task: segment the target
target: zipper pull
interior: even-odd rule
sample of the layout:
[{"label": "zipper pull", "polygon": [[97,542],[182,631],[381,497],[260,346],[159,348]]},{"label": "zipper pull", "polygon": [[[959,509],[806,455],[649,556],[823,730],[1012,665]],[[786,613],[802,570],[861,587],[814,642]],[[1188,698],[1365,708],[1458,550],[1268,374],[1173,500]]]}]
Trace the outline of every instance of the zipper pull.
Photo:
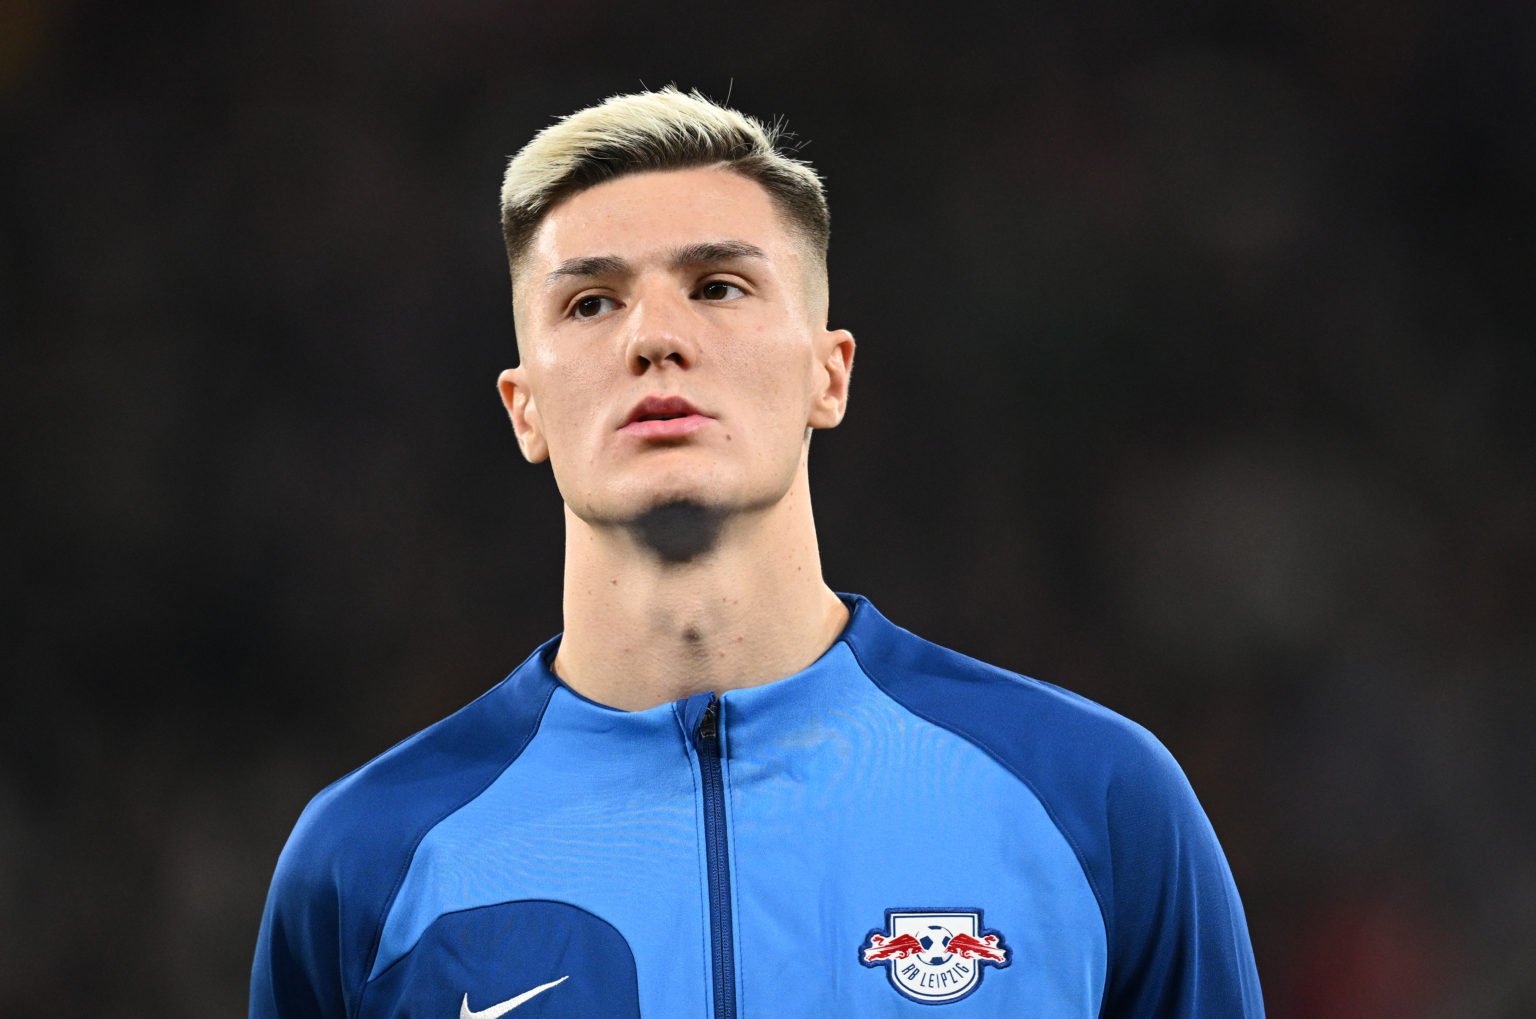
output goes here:
[{"label": "zipper pull", "polygon": [[702,752],[706,747],[712,756],[718,756],[719,700],[712,694],[699,723],[697,732],[699,746]]}]

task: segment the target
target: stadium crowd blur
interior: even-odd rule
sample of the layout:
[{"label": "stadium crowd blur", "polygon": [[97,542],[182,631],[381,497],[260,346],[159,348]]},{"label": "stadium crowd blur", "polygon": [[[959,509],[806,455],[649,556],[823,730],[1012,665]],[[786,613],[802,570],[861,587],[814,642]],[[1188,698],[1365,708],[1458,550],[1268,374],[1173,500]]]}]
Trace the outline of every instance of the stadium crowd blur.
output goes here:
[{"label": "stadium crowd blur", "polygon": [[559,627],[561,517],[552,480],[519,460],[492,384],[515,355],[495,204],[503,160],[549,119],[613,93],[675,81],[792,125],[832,191],[833,320],[862,341],[849,421],[813,443],[812,472],[828,580],[931,639],[1082,692],[1150,726],[1180,758],[1224,842],[1243,893],[1272,1017],[1536,1016],[1536,812],[1532,808],[1536,595],[1536,8],[1524,3],[1359,0],[1188,5],[1148,1],[917,13],[887,6],[788,2],[766,9],[407,0],[289,5],[7,1],[0,38],[3,173],[0,316],[6,351],[4,736],[0,762],[0,1016],[240,1015],[260,909],[277,852],[307,798],[333,778],[480,693]]}]

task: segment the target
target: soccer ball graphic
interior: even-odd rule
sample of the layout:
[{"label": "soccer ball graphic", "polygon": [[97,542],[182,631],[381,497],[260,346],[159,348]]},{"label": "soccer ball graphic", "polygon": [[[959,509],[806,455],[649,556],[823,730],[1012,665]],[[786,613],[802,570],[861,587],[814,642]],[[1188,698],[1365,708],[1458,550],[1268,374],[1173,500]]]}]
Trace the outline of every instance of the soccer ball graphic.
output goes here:
[{"label": "soccer ball graphic", "polygon": [[946,950],[953,933],[946,928],[936,925],[929,925],[917,934],[917,939],[924,949],[924,955],[920,957],[923,962],[935,966],[944,964],[948,960],[950,953]]}]

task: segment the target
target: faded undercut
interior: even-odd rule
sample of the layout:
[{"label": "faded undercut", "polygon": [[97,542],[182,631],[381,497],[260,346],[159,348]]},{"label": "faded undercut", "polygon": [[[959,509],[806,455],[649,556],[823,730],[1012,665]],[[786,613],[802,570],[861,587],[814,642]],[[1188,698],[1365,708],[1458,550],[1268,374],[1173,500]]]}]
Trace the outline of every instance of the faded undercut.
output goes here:
[{"label": "faded undercut", "polygon": [[632,173],[713,166],[730,170],[760,184],[797,234],[801,236],[824,273],[830,225],[823,183],[808,163],[785,154],[788,133],[778,124],[769,125],[707,99],[696,91],[686,94],[670,86],[657,91],[619,95],[570,115],[539,132],[510,162],[501,189],[501,222],[513,279],[543,217],[562,199],[603,182]]}]

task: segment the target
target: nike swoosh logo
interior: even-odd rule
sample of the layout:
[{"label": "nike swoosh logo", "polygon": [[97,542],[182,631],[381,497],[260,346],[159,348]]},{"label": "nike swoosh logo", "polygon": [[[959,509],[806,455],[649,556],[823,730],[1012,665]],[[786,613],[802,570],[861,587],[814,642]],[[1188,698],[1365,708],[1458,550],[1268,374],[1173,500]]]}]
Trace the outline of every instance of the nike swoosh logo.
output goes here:
[{"label": "nike swoosh logo", "polygon": [[461,1004],[460,1019],[495,1019],[520,1006],[536,996],[564,982],[569,976],[562,976],[561,978],[533,988],[500,1003],[479,1011],[470,1010],[467,992]]}]

